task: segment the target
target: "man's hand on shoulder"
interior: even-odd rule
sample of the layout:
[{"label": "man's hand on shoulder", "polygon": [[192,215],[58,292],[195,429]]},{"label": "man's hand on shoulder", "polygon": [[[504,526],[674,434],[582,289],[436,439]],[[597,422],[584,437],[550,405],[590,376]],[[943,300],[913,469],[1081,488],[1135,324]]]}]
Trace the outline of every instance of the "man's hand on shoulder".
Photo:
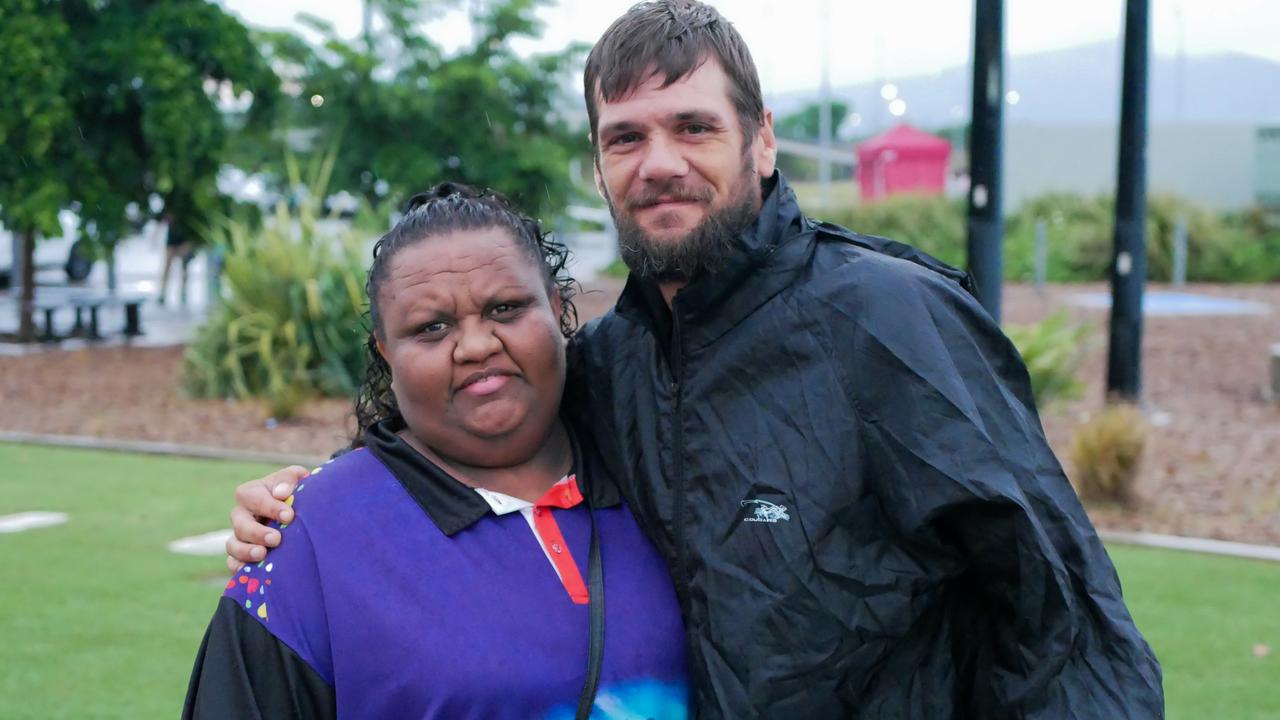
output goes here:
[{"label": "man's hand on shoulder", "polygon": [[285,524],[293,521],[294,513],[290,505],[285,502],[292,494],[298,483],[310,474],[305,468],[296,465],[281,469],[261,478],[247,482],[237,487],[234,495],[235,503],[230,515],[234,535],[226,541],[227,565],[232,572],[238,571],[244,564],[261,561],[266,555],[268,549],[278,546],[281,541],[280,532],[267,526],[273,520]]}]

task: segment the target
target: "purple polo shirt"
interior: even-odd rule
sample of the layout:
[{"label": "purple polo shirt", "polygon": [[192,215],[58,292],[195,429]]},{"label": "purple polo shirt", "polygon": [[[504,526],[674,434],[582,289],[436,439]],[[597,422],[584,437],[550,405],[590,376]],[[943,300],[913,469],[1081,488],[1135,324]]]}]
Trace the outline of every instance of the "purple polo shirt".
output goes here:
[{"label": "purple polo shirt", "polygon": [[[282,528],[284,542],[257,565],[245,567],[230,580],[225,596],[334,690],[338,716],[378,718],[572,718],[586,674],[588,642],[588,605],[574,604],[526,522],[518,513],[496,516],[483,499],[448,476],[384,427],[367,449],[355,450],[327,464],[301,484],[294,496],[295,522]],[[602,676],[593,717],[685,718],[688,706],[684,633],[676,596],[664,564],[616,496],[610,507],[595,503],[605,582],[605,641]],[[573,556],[585,567],[589,555],[591,515],[585,504],[552,511]],[[589,475],[601,473],[600,463],[588,463]]]}]

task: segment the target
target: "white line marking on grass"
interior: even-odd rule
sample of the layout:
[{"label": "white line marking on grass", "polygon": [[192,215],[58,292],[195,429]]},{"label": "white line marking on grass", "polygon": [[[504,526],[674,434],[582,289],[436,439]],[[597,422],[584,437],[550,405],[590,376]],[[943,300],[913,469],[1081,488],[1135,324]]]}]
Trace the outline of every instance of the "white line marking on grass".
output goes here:
[{"label": "white line marking on grass", "polygon": [[39,511],[33,511],[14,514],[0,517],[0,533],[15,533],[37,528],[54,526],[68,522],[67,513]]},{"label": "white line marking on grass", "polygon": [[168,551],[180,554],[211,556],[226,555],[225,543],[232,535],[232,530],[220,530],[199,535],[183,538],[170,542],[167,546]]}]

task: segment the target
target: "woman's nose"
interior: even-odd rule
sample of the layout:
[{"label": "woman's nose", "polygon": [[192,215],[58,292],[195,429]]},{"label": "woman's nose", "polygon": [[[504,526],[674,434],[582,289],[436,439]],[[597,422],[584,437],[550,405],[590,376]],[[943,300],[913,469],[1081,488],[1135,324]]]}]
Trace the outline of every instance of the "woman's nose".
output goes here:
[{"label": "woman's nose", "polygon": [[494,334],[489,324],[484,322],[463,322],[459,328],[457,342],[454,349],[454,361],[458,364],[466,364],[482,362],[498,352],[502,346],[500,339]]}]

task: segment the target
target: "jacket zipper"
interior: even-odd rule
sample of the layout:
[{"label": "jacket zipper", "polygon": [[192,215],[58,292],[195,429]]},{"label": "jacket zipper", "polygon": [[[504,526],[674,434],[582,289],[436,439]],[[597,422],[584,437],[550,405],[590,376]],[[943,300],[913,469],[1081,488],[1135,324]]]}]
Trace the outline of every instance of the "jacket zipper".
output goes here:
[{"label": "jacket zipper", "polygon": [[674,505],[672,517],[675,544],[676,564],[679,576],[678,581],[683,587],[685,597],[687,598],[690,585],[687,558],[684,522],[685,485],[683,456],[682,373],[682,340],[680,332],[680,319],[673,300],[672,307],[672,346],[671,363],[672,379],[671,388],[674,404],[674,417],[673,440],[675,456],[674,471]]}]

